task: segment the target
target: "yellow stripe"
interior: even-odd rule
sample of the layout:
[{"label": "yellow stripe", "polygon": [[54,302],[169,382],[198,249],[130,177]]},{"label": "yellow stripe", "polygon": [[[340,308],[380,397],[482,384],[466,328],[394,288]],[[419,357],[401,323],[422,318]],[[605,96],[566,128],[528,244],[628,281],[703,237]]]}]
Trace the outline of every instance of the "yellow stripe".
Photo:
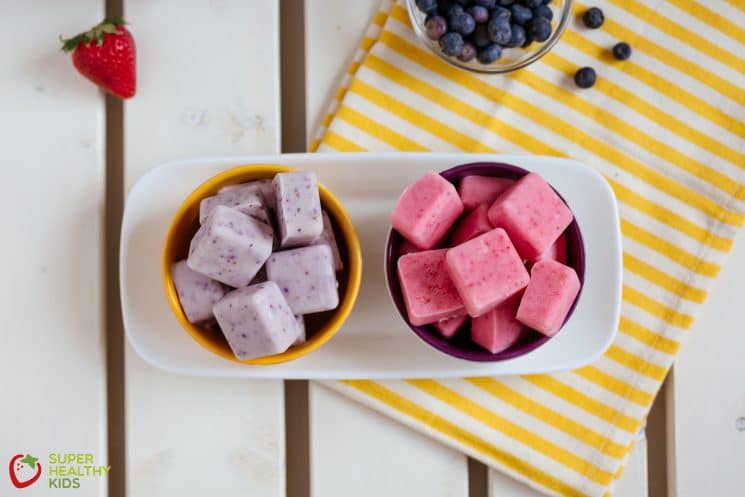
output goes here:
[{"label": "yellow stripe", "polygon": [[[531,71],[517,71],[509,77],[520,82],[587,117],[614,133],[620,135],[644,149],[666,161],[674,167],[681,169],[698,178],[739,199],[745,199],[745,192],[739,183],[716,169],[708,166],[685,155],[678,150],[643,132],[637,127],[630,124],[612,113],[594,105],[581,97],[578,93],[548,82]],[[649,172],[645,175],[650,177]]]},{"label": "yellow stripe", "polygon": [[368,52],[374,44],[376,40],[377,39],[367,36],[365,37],[364,37],[361,43],[360,47],[363,51]]},{"label": "yellow stripe", "polygon": [[623,289],[623,300],[636,306],[646,311],[664,321],[675,326],[685,329],[689,329],[693,322],[693,317],[677,311],[664,305],[634,289],[624,284]]},{"label": "yellow stripe", "polygon": [[[720,157],[741,168],[745,168],[745,154],[738,151],[700,131],[661,109],[649,103],[632,92],[614,83],[609,78],[599,78],[594,87],[594,91],[598,91],[634,110],[648,119],[667,129],[688,141],[693,143],[712,154]],[[566,74],[572,73],[576,69],[575,65],[560,56],[555,52],[551,52],[541,59],[541,61]]]},{"label": "yellow stripe", "polygon": [[500,105],[504,105],[533,120],[538,125],[551,129],[558,134],[622,168],[657,188],[700,210],[710,216],[723,222],[739,226],[745,223],[745,215],[726,209],[707,197],[675,181],[594,137],[585,133],[554,115],[512,94],[494,87],[475,77],[451,67],[433,55],[425,52],[392,33],[384,32],[381,36],[380,40],[401,55],[407,58]]},{"label": "yellow stripe", "polygon": [[627,317],[622,316],[619,325],[619,331],[624,334],[633,338],[659,351],[671,355],[675,355],[679,351],[680,345],[677,341],[667,338],[640,325]]},{"label": "yellow stripe", "polygon": [[698,20],[708,25],[716,31],[719,31],[742,44],[745,44],[745,30],[742,30],[740,26],[713,10],[708,8],[701,2],[692,2],[689,0],[667,0],[671,3]]},{"label": "yellow stripe", "polygon": [[732,247],[732,240],[718,235],[703,228],[670,210],[655,203],[614,180],[610,177],[605,177],[613,189],[619,201],[630,206],[652,218],[708,246],[727,253]]},{"label": "yellow stripe", "polygon": [[321,140],[317,139],[313,139],[313,140],[308,148],[309,151],[312,152],[317,152],[319,145],[320,147]]},{"label": "yellow stripe", "polygon": [[486,153],[494,153],[495,150],[464,134],[422,113],[359,79],[355,79],[349,90],[408,122],[414,126],[426,131],[463,150]]},{"label": "yellow stripe", "polygon": [[379,74],[421,96],[434,102],[456,114],[462,118],[468,120],[481,127],[488,130],[497,136],[510,137],[512,142],[519,143],[535,139],[528,134],[513,126],[508,125],[500,121],[492,115],[468,104],[435,87],[400,70],[391,64],[371,54],[366,61],[365,66]]},{"label": "yellow stripe", "polygon": [[622,412],[613,408],[562,382],[550,375],[533,375],[529,376],[523,376],[522,378],[549,393],[609,423],[610,424],[630,433],[636,433],[642,423],[642,420],[637,420],[626,415]]},{"label": "yellow stripe", "polygon": [[667,369],[647,361],[627,351],[616,345],[612,345],[605,353],[605,357],[618,363],[625,367],[654,380],[663,381],[667,373]]},{"label": "yellow stripe", "polygon": [[745,7],[745,4],[742,3],[742,0],[725,0],[726,2],[741,11],[745,12],[745,9],[742,7]]},{"label": "yellow stripe", "polygon": [[429,151],[428,148],[402,135],[345,105],[342,105],[338,110],[336,116],[352,125],[401,151]]},{"label": "yellow stripe", "polygon": [[[721,109],[677,85],[672,81],[666,80],[642,65],[636,63],[632,60],[623,61],[623,72],[629,76],[636,79],[701,116],[740,137],[745,137],[745,123]],[[655,49],[650,42],[638,36],[639,34],[618,26],[621,33],[615,33],[618,37],[632,41],[628,37],[633,36],[636,47],[654,57],[684,73],[689,72],[688,61],[660,47]],[[571,30],[567,30],[562,36],[562,42],[566,42],[574,48],[596,59],[605,64],[618,64],[609,52],[607,47],[596,44],[590,40],[579,35]],[[733,91],[740,91],[727,82],[722,81],[722,85],[730,85],[730,89],[713,88],[732,97]],[[610,22],[607,18],[603,28]]]},{"label": "yellow stripe", "polygon": [[[738,72],[745,75],[745,61],[727,50],[720,44],[716,44],[688,29],[672,21],[670,17],[663,15],[635,0],[609,0],[614,4],[646,23],[655,27],[694,49],[705,54]],[[689,59],[689,64],[693,63]]]},{"label": "yellow stripe", "polygon": [[445,437],[454,440],[496,462],[509,470],[519,474],[545,488],[566,497],[590,497],[585,493],[579,490],[506,451],[500,449],[493,444],[482,439],[432,412],[427,410],[377,383],[366,380],[342,380],[343,383],[361,392],[374,398],[405,416],[424,425]]},{"label": "yellow stripe", "polygon": [[673,244],[641,228],[622,218],[620,222],[621,226],[622,234],[650,248],[692,271],[708,277],[713,278],[717,276],[721,269],[719,265],[707,262]]},{"label": "yellow stripe", "polygon": [[[688,75],[717,91],[730,97],[742,105],[745,104],[745,96],[738,87],[700,65],[693,64],[689,58],[685,58],[642,36],[639,31],[634,31],[616,22],[612,18],[606,17],[602,29],[610,35],[616,38],[625,40],[633,46],[651,57],[655,58],[664,64],[671,66],[683,73]],[[658,74],[655,76],[665,84],[670,83]]]},{"label": "yellow stripe", "polygon": [[330,130],[328,130],[323,137],[322,143],[341,152],[363,152],[367,151],[365,148]]},{"label": "yellow stripe", "polygon": [[373,23],[378,26],[382,27],[385,23],[388,17],[388,13],[384,11],[378,11],[375,15],[373,19]]},{"label": "yellow stripe", "polygon": [[623,458],[626,453],[626,448],[601,434],[589,429],[585,426],[527,397],[492,378],[482,377],[480,378],[468,378],[464,380],[469,382],[508,404],[545,423],[550,425],[559,430],[596,449],[601,453],[618,459]]},{"label": "yellow stripe", "polygon": [[654,395],[638,389],[631,385],[608,374],[591,365],[573,371],[573,373],[600,387],[642,407],[649,407],[654,399]]},{"label": "yellow stripe", "polygon": [[698,303],[703,303],[707,296],[707,292],[687,284],[682,281],[672,277],[653,266],[652,266],[624,251],[624,259],[623,263],[624,269],[628,270],[649,281],[660,287],[665,289],[687,300]]},{"label": "yellow stripe", "polygon": [[499,416],[468,398],[463,396],[435,381],[423,379],[424,380],[406,380],[406,382],[482,423],[527,446],[563,465],[583,475],[589,480],[602,485],[607,485],[613,480],[613,474],[598,467],[567,450],[541,437],[519,425]]}]

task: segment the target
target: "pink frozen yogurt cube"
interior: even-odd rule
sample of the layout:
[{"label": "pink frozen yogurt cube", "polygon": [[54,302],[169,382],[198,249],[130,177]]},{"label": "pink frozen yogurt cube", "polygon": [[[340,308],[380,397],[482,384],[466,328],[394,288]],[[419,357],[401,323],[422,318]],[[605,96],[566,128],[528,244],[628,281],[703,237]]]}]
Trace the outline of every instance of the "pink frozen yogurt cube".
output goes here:
[{"label": "pink frozen yogurt cube", "polygon": [[415,245],[425,250],[433,248],[445,235],[451,226],[463,211],[463,205],[454,186],[438,174],[430,172],[405,189],[398,201],[393,211],[391,221],[393,226],[402,236]]},{"label": "pink frozen yogurt cube", "polygon": [[463,303],[445,268],[445,255],[448,249],[440,249],[407,254],[398,259],[398,275],[409,320],[412,325],[419,326],[436,322],[440,320],[465,314]]},{"label": "pink frozen yogurt cube", "polygon": [[479,317],[471,319],[471,337],[474,342],[494,354],[505,350],[517,342],[525,328],[515,317],[520,301],[521,294],[517,294],[500,304],[494,309]]},{"label": "pink frozen yogurt cube", "polygon": [[472,317],[481,316],[524,288],[528,283],[530,277],[518,253],[504,230],[497,228],[464,243],[447,251],[446,260],[446,268],[463,301],[468,314]]},{"label": "pink frozen yogurt cube", "polygon": [[580,290],[580,282],[575,271],[571,268],[553,260],[543,260],[536,263],[532,268],[530,281],[524,294],[517,312],[517,319],[524,324],[548,336],[552,336],[557,333],[562,326],[566,317]]},{"label": "pink frozen yogurt cube", "polygon": [[510,237],[520,255],[525,259],[532,260],[547,250],[572,222],[573,216],[568,207],[554,191],[538,174],[530,173],[522,178],[511,188],[497,199],[491,207],[488,214],[493,226],[503,228]]},{"label": "pink frozen yogurt cube", "polygon": [[453,246],[459,245],[464,242],[474,238],[493,229],[488,218],[488,212],[489,206],[486,204],[481,204],[457,224],[451,236],[451,241]]},{"label": "pink frozen yogurt cube", "polygon": [[468,318],[469,317],[466,315],[456,317],[448,318],[435,322],[434,326],[443,336],[447,338],[451,338],[461,328]]},{"label": "pink frozen yogurt cube", "polygon": [[460,182],[458,190],[462,201],[466,210],[471,210],[482,204],[486,204],[490,205],[506,190],[514,183],[514,180],[485,176],[472,175],[464,177]]}]

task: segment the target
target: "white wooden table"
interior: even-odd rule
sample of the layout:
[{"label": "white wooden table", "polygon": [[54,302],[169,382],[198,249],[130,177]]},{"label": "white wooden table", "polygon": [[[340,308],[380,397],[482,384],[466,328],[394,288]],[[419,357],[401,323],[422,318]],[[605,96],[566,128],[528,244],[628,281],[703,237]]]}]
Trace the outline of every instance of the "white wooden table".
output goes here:
[{"label": "white wooden table", "polygon": [[[0,464],[19,452],[87,451],[113,463],[110,489],[106,478],[71,495],[111,496],[283,496],[339,496],[532,496],[536,493],[494,472],[485,473],[461,455],[315,384],[286,389],[282,382],[185,378],[151,368],[133,352],[105,314],[106,289],[115,290],[116,278],[106,254],[105,208],[118,212],[114,195],[106,196],[106,174],[113,193],[120,173],[125,193],[144,172],[164,161],[185,157],[280,152],[283,125],[287,144],[300,142],[303,125],[311,134],[322,115],[377,4],[377,0],[315,0],[283,1],[282,16],[304,16],[304,34],[285,22],[281,33],[279,0],[109,0],[109,14],[123,9],[138,43],[139,95],[124,104],[123,116],[106,118],[106,99],[78,75],[58,49],[57,34],[69,35],[98,22],[106,10],[105,0],[66,0],[64,9],[55,0],[0,1],[0,41],[4,47],[0,65],[0,148],[4,244],[0,250],[4,264],[0,291]],[[642,435],[616,491],[619,496],[647,496],[648,464],[652,483],[666,478],[669,496],[730,495],[745,487],[745,374],[740,357],[745,346],[742,322],[729,306],[742,302],[745,276],[745,236],[740,237],[707,306],[678,361],[666,395],[667,429],[649,440],[667,440],[666,461],[648,461],[646,441]],[[305,105],[286,109],[281,123],[281,83],[290,94],[305,94]],[[297,53],[280,61],[280,40],[297,48]],[[5,476],[0,475],[0,496],[17,495]],[[121,144],[124,156],[105,159],[107,147],[115,153]],[[106,371],[124,354],[123,371]],[[304,58],[305,78],[298,77],[296,64]],[[281,82],[280,65],[292,78]],[[35,496],[53,492],[39,487]]]}]

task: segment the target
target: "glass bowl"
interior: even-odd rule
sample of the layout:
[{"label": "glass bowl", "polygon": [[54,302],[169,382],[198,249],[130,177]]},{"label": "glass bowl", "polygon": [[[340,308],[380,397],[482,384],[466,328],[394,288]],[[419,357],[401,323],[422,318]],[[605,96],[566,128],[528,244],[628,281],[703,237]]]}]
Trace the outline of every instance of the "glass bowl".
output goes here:
[{"label": "glass bowl", "polygon": [[557,42],[568,25],[572,11],[572,0],[553,0],[548,6],[553,10],[552,29],[552,35],[544,42],[534,42],[524,48],[507,48],[503,49],[502,57],[491,64],[485,65],[478,62],[475,58],[467,63],[456,58],[445,55],[440,48],[437,40],[431,40],[426,34],[425,23],[426,15],[417,8],[415,0],[406,0],[408,13],[415,32],[420,41],[428,47],[431,51],[450,64],[465,70],[478,73],[493,74],[507,73],[527,66],[534,62],[550,51]]}]

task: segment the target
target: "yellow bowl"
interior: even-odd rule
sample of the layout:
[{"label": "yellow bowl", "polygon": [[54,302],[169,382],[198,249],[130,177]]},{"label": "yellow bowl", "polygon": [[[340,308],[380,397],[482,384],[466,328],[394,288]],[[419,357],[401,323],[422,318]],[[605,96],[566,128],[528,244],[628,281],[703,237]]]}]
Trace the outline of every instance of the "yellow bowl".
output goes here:
[{"label": "yellow bowl", "polygon": [[162,258],[162,272],[167,298],[171,309],[184,329],[204,348],[224,358],[248,364],[261,365],[281,363],[304,356],[322,345],[334,335],[349,316],[358,294],[362,275],[362,256],[357,233],[345,209],[336,197],[322,185],[319,185],[321,204],[331,218],[342,259],[344,263],[344,269],[338,273],[340,300],[339,306],[335,310],[305,316],[307,342],[292,347],[283,353],[241,361],[235,357],[221,331],[215,326],[201,326],[190,323],[182,310],[172,276],[172,263],[186,258],[191,239],[199,227],[199,204],[202,199],[213,195],[224,186],[262,179],[270,179],[277,173],[294,171],[284,166],[268,164],[240,166],[216,175],[202,184],[187,197],[176,213],[167,233]]}]

